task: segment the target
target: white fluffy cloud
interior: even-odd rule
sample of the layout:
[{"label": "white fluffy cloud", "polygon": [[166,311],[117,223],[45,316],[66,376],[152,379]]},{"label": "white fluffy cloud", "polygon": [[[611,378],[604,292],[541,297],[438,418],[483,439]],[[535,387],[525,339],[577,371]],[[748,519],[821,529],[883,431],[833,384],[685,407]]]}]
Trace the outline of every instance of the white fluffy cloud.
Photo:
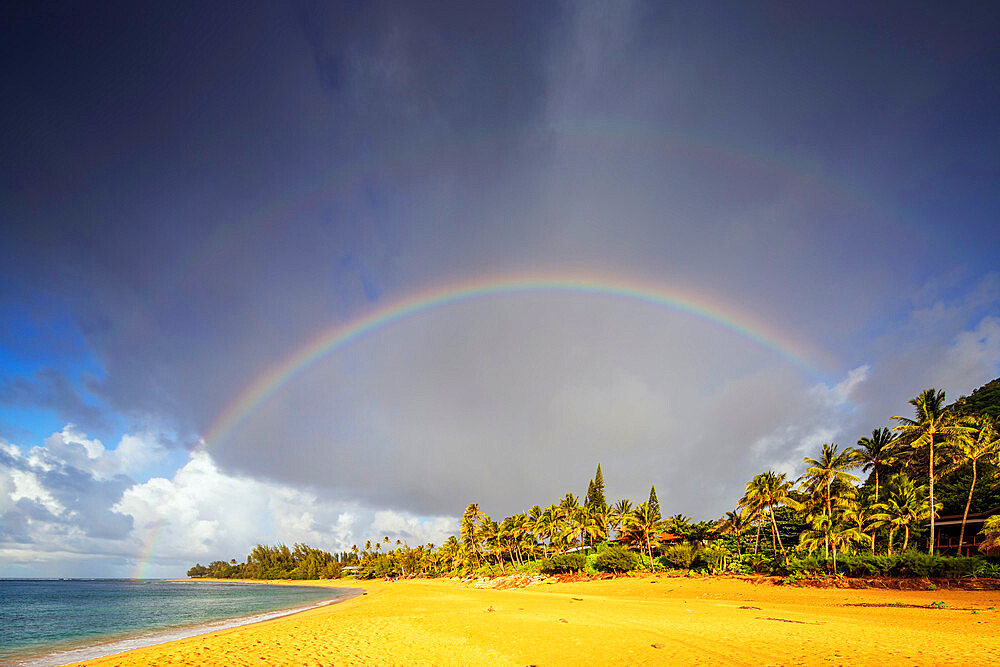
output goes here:
[{"label": "white fluffy cloud", "polygon": [[243,557],[255,543],[288,543],[302,542],[334,551],[347,550],[356,542],[386,535],[415,542],[440,541],[455,531],[456,521],[450,517],[419,517],[387,511],[373,511],[355,504],[321,499],[316,492],[224,473],[216,465],[208,452],[200,451],[192,454],[189,461],[175,473],[172,479],[154,478],[126,490],[113,510],[133,518],[134,534],[163,563],[179,560]]},{"label": "white fluffy cloud", "polygon": [[124,434],[115,449],[106,449],[100,440],[88,437],[73,424],[67,424],[62,431],[53,434],[45,440],[45,446],[33,448],[31,453],[33,457],[44,465],[46,460],[56,460],[92,474],[99,479],[108,479],[120,474],[135,474],[143,471],[166,456],[166,450],[155,437],[148,434]]},{"label": "white fluffy cloud", "polygon": [[255,543],[305,543],[333,551],[348,550],[352,544],[385,536],[414,544],[428,542],[440,543],[458,527],[453,517],[421,517],[411,514],[363,507],[351,502],[323,499],[318,492],[221,472],[207,451],[194,452],[169,478],[155,477],[139,482],[124,476],[123,471],[141,469],[162,456],[162,447],[146,438],[125,434],[116,449],[110,450],[72,425],[68,426],[25,454],[14,444],[0,442],[0,562],[5,566],[0,575],[14,576],[55,574],[54,568],[75,562],[60,574],[93,574],[93,567],[117,576],[179,576],[196,560],[242,558]]}]

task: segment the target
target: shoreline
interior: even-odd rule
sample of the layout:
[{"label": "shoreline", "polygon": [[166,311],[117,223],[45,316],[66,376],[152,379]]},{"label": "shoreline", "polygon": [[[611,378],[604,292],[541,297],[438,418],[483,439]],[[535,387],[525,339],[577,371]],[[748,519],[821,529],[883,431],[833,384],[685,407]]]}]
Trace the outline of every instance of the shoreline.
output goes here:
[{"label": "shoreline", "polygon": [[498,589],[445,579],[420,579],[391,582],[365,580],[368,595],[254,624],[214,632],[82,663],[94,667],[153,665],[192,665],[327,664],[348,665],[395,664],[419,665],[510,664],[568,665],[585,664],[805,664],[958,665],[1000,661],[1000,591],[918,590],[798,588],[731,579],[648,576],[578,582],[534,584],[526,588]]},{"label": "shoreline", "polygon": [[[323,584],[316,581],[304,583],[289,581],[284,585],[303,585],[312,587],[333,588],[347,591],[338,596],[301,605],[251,613],[191,624],[154,628],[102,639],[90,639],[70,640],[55,645],[50,649],[30,650],[21,655],[13,656],[11,664],[17,667],[63,667],[67,665],[84,664],[179,641],[195,638],[207,634],[242,628],[341,603],[364,594],[364,590],[356,586],[328,585],[324,582],[337,580],[324,580]],[[191,582],[230,583],[257,585],[275,583],[261,580],[193,579],[165,579],[166,582],[181,583]]]}]

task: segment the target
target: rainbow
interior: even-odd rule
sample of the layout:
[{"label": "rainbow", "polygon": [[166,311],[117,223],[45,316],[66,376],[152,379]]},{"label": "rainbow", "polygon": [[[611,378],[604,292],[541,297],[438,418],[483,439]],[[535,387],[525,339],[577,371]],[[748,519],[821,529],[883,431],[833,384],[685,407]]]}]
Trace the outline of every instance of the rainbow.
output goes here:
[{"label": "rainbow", "polygon": [[[390,152],[347,161],[333,161],[330,168],[314,185],[294,183],[288,195],[269,201],[253,215],[237,224],[217,226],[182,259],[171,264],[171,272],[160,279],[143,302],[134,304],[131,318],[120,327],[138,341],[155,310],[174,299],[182,298],[182,289],[190,289],[208,266],[213,266],[234,242],[235,236],[245,237],[308,213],[321,203],[349,193],[369,173],[416,169],[425,164],[447,163],[467,155],[491,150],[491,142],[539,144],[557,139],[566,145],[577,145],[600,152],[612,148],[639,148],[665,155],[678,154],[678,159],[707,161],[718,168],[741,167],[772,178],[817,185],[836,199],[857,206],[897,225],[902,226],[892,209],[871,193],[822,170],[817,162],[792,159],[790,155],[775,152],[768,147],[724,141],[718,134],[681,132],[662,125],[645,125],[610,119],[575,121],[553,133],[549,130],[529,132],[495,129],[491,132],[455,134],[449,142],[436,144],[432,150],[423,143],[395,143]],[[907,228],[911,228],[914,221],[907,221]]]},{"label": "rainbow", "polygon": [[154,523],[147,531],[147,537],[143,544],[141,553],[136,560],[134,570],[131,578],[136,580],[148,578],[149,573],[149,569],[152,563],[153,555],[156,550],[165,527],[164,515],[160,515],[156,519]]},{"label": "rainbow", "polygon": [[370,333],[415,315],[476,299],[523,294],[550,293],[569,293],[620,298],[686,313],[724,328],[773,352],[810,376],[820,378],[819,365],[809,360],[819,354],[806,351],[805,347],[715,299],[702,295],[661,286],[626,280],[589,276],[574,277],[558,276],[519,276],[477,280],[433,288],[385,306],[348,322],[332,326],[310,340],[305,345],[265,370],[221,412],[206,432],[201,448],[210,448],[225,440],[249,414],[295,376],[324,356]]}]

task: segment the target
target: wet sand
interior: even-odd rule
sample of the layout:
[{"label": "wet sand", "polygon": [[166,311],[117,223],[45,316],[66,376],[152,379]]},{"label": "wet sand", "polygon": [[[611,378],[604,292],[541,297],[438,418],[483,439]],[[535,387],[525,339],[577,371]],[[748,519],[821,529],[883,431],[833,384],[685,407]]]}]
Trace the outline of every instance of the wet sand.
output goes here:
[{"label": "wet sand", "polygon": [[[797,588],[722,578],[652,577],[535,585],[521,589],[481,589],[445,579],[392,582],[357,582],[368,594],[351,600],[252,625],[212,633],[82,663],[86,665],[503,665],[643,665],[647,664],[758,665],[872,664],[889,665],[1000,664],[1000,591],[905,591]],[[342,588],[345,581],[321,582]]]}]

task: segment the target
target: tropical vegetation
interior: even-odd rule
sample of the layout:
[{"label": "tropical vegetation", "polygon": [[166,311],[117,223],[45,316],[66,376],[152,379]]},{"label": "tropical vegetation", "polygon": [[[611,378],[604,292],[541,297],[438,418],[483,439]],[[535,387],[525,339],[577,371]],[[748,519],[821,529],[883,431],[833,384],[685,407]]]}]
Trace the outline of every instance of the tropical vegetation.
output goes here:
[{"label": "tropical vegetation", "polygon": [[[537,504],[496,521],[473,502],[464,509],[458,532],[440,544],[409,545],[404,539],[376,538],[335,555],[300,544],[255,547],[244,563],[217,561],[189,569],[189,576],[277,579],[465,576],[469,577],[511,574],[623,573],[636,570],[673,570],[691,573],[770,573],[798,577],[805,573],[856,576],[1000,576],[1000,558],[983,555],[936,556],[936,518],[943,515],[962,516],[958,544],[966,544],[968,517],[1000,508],[1000,378],[948,406],[944,391],[929,388],[910,401],[913,416],[892,416],[893,427],[878,427],[849,447],[822,442],[815,456],[803,457],[804,473],[794,480],[785,471],[768,470],[752,476],[733,509],[714,521],[695,521],[680,512],[664,518],[654,484],[644,502],[622,497],[609,503],[600,462],[582,497],[569,492],[546,508]],[[1000,551],[1000,513],[983,524],[979,549]]]}]

